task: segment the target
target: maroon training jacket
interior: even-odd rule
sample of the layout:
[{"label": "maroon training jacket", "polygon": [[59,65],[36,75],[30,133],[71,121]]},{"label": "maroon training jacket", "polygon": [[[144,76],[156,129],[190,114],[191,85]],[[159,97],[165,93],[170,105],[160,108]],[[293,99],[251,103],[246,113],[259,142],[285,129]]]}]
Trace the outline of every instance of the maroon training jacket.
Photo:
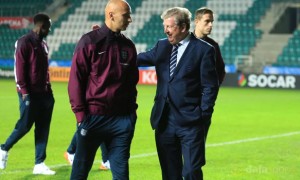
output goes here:
[{"label": "maroon training jacket", "polygon": [[82,36],[75,49],[74,55],[73,55],[68,89],[71,107],[76,116],[77,122],[82,122],[84,117],[87,114],[100,115],[120,115],[134,112],[137,108],[136,100],[137,92],[136,87],[139,77],[138,69],[136,61],[137,57],[137,54],[135,46],[132,41],[127,38],[122,34],[112,32],[105,24],[101,28],[90,32]]},{"label": "maroon training jacket", "polygon": [[17,91],[23,93],[21,94],[42,93],[48,92],[52,93],[52,91],[49,79],[48,64],[48,47],[46,41],[39,39],[38,35],[32,31],[18,39],[15,44],[15,65],[14,69],[15,73],[15,78],[17,87]]}]

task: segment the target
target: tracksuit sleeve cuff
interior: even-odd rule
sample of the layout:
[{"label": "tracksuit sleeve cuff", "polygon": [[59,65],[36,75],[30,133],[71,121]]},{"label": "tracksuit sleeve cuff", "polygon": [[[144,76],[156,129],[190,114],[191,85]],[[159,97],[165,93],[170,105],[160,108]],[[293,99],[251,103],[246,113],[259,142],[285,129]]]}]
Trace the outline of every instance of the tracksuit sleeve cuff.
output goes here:
[{"label": "tracksuit sleeve cuff", "polygon": [[76,119],[78,123],[81,123],[83,121],[85,114],[82,110],[81,112],[79,112],[75,113]]},{"label": "tracksuit sleeve cuff", "polygon": [[21,89],[21,94],[29,94],[27,90],[28,89]]}]

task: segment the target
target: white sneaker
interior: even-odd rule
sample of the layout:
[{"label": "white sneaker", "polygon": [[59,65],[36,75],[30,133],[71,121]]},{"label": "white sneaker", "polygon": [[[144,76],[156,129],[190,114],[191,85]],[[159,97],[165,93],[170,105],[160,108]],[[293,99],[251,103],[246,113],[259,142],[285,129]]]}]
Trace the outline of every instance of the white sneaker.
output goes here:
[{"label": "white sneaker", "polygon": [[0,147],[0,161],[1,159],[0,164],[0,169],[5,169],[7,164],[8,155],[8,151],[2,150]]},{"label": "white sneaker", "polygon": [[73,163],[75,154],[71,154],[67,152],[65,152],[64,155],[64,157],[71,166]]},{"label": "white sneaker", "polygon": [[110,169],[110,163],[108,159],[105,163],[104,163],[107,168]]},{"label": "white sneaker", "polygon": [[100,166],[99,169],[102,170],[110,170],[110,163],[108,159],[105,163],[102,161]]},{"label": "white sneaker", "polygon": [[38,164],[35,165],[33,170],[33,174],[49,175],[54,175],[55,173],[55,171],[50,170],[50,168],[45,165],[43,161],[42,163]]}]

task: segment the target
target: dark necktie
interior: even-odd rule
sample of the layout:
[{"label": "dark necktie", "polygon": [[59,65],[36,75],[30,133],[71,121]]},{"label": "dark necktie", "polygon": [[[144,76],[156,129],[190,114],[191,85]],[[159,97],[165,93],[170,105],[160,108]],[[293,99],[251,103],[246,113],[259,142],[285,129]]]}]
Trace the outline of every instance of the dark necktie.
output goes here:
[{"label": "dark necktie", "polygon": [[177,60],[178,48],[181,44],[179,43],[180,44],[175,44],[172,51],[171,55],[170,64],[170,76],[171,78],[173,74],[176,67]]}]

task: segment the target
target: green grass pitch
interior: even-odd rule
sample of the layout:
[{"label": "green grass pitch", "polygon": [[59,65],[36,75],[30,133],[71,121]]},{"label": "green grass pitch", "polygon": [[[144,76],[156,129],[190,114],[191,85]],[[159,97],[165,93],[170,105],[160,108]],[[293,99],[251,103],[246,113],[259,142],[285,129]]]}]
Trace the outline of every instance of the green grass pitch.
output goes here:
[{"label": "green grass pitch", "polygon": [[[300,179],[300,100],[300,91],[289,90],[233,88],[221,87],[217,101],[212,125],[209,132],[206,151],[207,155],[207,163],[203,168],[205,180],[293,180]],[[52,82],[55,99],[55,103],[48,146],[46,164],[56,171],[56,176],[49,176],[33,175],[32,171],[34,163],[34,145],[33,132],[34,128],[10,150],[7,168],[0,171],[0,180],[31,179],[55,179],[60,180],[69,179],[71,168],[66,162],[63,156],[75,130],[75,118],[70,108],[67,92],[67,83]],[[138,85],[138,120],[131,150],[130,167],[130,180],[161,180],[161,174],[155,146],[154,133],[150,125],[149,118],[155,93],[155,86]],[[0,143],[4,142],[13,129],[19,115],[17,96],[13,79],[7,80],[0,79]],[[107,180],[111,179],[111,172],[98,170],[101,159],[100,151],[98,151],[94,165],[89,175],[89,179],[100,179]]]}]

